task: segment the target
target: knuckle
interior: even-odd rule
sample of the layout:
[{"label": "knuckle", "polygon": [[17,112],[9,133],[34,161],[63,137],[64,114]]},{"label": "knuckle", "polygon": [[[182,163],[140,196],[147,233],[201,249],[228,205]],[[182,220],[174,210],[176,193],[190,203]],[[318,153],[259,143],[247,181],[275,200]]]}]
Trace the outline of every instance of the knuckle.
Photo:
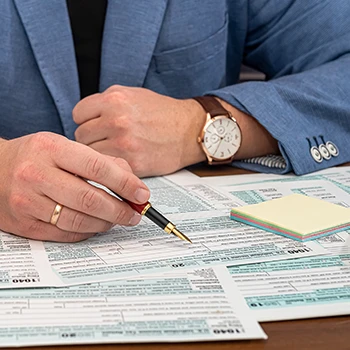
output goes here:
[{"label": "knuckle", "polygon": [[71,222],[72,222],[71,226],[71,230],[77,232],[84,232],[87,228],[86,221],[86,217],[83,213],[79,212],[73,212]]},{"label": "knuckle", "polygon": [[107,165],[106,160],[94,156],[90,156],[86,162],[86,174],[88,179],[95,179],[98,181],[105,178],[108,174],[108,169]]},{"label": "knuckle", "polygon": [[41,152],[46,151],[50,152],[56,148],[56,143],[55,139],[51,133],[47,132],[39,132],[35,134],[30,138],[30,146],[34,148],[34,150],[39,151]]},{"label": "knuckle", "polygon": [[103,102],[104,102],[108,104],[113,104],[113,105],[117,104],[121,104],[126,102],[127,101],[127,97],[125,91],[120,89],[116,87],[111,87],[110,89],[106,90],[106,92],[103,96]]},{"label": "knuckle", "polygon": [[[124,132],[132,131],[132,129],[134,126],[132,119],[132,118],[129,117],[125,115],[121,115],[118,117],[118,121],[116,118],[116,121],[120,127]],[[129,138],[129,135],[124,135],[124,137]]]},{"label": "knuckle", "polygon": [[107,88],[104,92],[104,94],[111,92],[116,91],[120,88],[118,85],[111,85],[111,86]]},{"label": "knuckle", "polygon": [[13,176],[16,183],[25,182],[23,183],[28,183],[28,182],[37,184],[38,183],[46,181],[45,170],[32,161],[23,161],[18,167],[15,168]]},{"label": "knuckle", "polygon": [[94,213],[97,209],[101,207],[102,197],[101,199],[100,195],[92,188],[87,190],[82,191],[82,192],[78,198],[80,198],[80,208],[81,206],[83,212]]},{"label": "knuckle", "polygon": [[28,208],[28,199],[25,195],[15,193],[10,195],[8,202],[10,209],[14,212],[23,212],[25,208]]}]

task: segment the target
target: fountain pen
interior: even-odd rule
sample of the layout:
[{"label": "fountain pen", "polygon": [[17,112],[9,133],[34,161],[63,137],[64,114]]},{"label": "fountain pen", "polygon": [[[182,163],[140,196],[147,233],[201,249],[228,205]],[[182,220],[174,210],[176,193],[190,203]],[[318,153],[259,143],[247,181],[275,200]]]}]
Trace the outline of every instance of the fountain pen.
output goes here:
[{"label": "fountain pen", "polygon": [[130,201],[122,197],[103,185],[97,183],[91,180],[83,179],[88,183],[93,186],[101,189],[113,196],[127,203],[129,206],[140,214],[145,216],[155,223],[157,225],[163,229],[166,233],[170,234],[170,233],[187,242],[192,243],[192,241],[185,235],[178,230],[175,225],[171,223],[168,219],[165,218],[162,214],[152,207],[151,203],[147,202],[143,204],[137,204]]},{"label": "fountain pen", "polygon": [[162,215],[162,214],[152,207],[151,203],[147,202],[143,204],[136,204],[130,201],[123,198],[118,195],[118,197],[122,199],[125,202],[132,208],[140,214],[145,216],[153,222],[164,230],[167,234],[172,234],[185,241],[192,243],[192,241],[185,235],[178,230],[173,223],[172,223]]}]

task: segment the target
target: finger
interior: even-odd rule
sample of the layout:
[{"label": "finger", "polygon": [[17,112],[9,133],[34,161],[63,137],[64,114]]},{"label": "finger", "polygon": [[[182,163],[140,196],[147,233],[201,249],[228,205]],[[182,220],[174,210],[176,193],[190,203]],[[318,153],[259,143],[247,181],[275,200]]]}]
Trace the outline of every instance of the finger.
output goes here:
[{"label": "finger", "polygon": [[136,154],[125,149],[119,149],[117,150],[112,148],[110,143],[111,141],[107,139],[102,141],[96,142],[88,146],[100,153],[108,157],[115,158],[116,154],[117,155],[116,159],[120,159],[127,163],[127,168],[124,169],[134,174],[140,177],[142,177],[137,172],[135,168],[132,168],[129,162],[135,161],[136,157],[135,156]]},{"label": "finger", "polygon": [[[70,229],[69,224],[80,225],[84,226],[78,231],[84,231],[87,225],[92,222],[93,218],[97,218],[101,220],[95,223],[96,226],[101,225],[103,221],[115,224],[126,225],[136,224],[135,211],[127,204],[113,197],[102,190],[95,187],[78,177],[73,176],[57,169],[51,170],[50,178],[58,180],[51,182],[44,182],[40,184],[40,189],[42,193],[53,200],[54,204],[59,203],[65,207],[62,211],[63,218],[59,220],[60,225],[66,229]],[[52,203],[49,207],[52,211],[54,207]],[[94,217],[89,219],[87,216]],[[74,231],[77,230],[76,225]]]},{"label": "finger", "polygon": [[[75,232],[82,233],[90,233],[105,232],[111,229],[115,224],[104,220],[99,219],[77,211],[71,209],[66,207],[63,207],[59,218],[56,225],[59,228],[65,231]],[[131,226],[136,225],[141,221],[141,217],[138,213],[134,212],[132,218],[125,225]]]},{"label": "finger", "polygon": [[77,104],[74,108],[72,112],[73,119],[75,123],[80,124],[92,119],[96,118],[100,116],[102,112],[102,93],[98,93],[89,96],[83,99],[79,102]]},{"label": "finger", "polygon": [[[63,143],[61,147],[56,148],[53,156],[57,166],[71,173],[87,179],[92,180],[105,186],[121,196],[135,203],[144,203],[148,201],[150,194],[146,185],[136,176],[118,166],[109,158],[84,145],[72,141]],[[66,155],[75,155],[73,157]]]},{"label": "finger", "polygon": [[68,243],[82,241],[94,236],[96,233],[82,233],[66,231],[62,230],[55,226],[42,221],[36,220],[30,225],[30,229],[23,232],[13,232],[15,234],[32,239],[44,241],[64,242]]},{"label": "finger", "polygon": [[103,114],[107,111],[111,111],[113,113],[123,113],[123,108],[129,106],[129,103],[125,103],[126,101],[126,90],[129,90],[133,88],[127,88],[117,85],[112,86],[102,93],[91,95],[85,98],[78,103],[72,111],[73,119],[77,124],[82,124],[92,119],[97,118]]},{"label": "finger", "polygon": [[[90,216],[67,207],[63,206],[58,219],[56,226],[63,230],[67,231],[85,233],[91,233],[104,232],[113,227],[113,223]],[[45,196],[34,195],[30,198],[23,197],[21,201],[21,211],[22,215],[31,219],[38,220],[49,223],[53,214],[55,207],[57,203]],[[137,217],[132,217],[133,221],[129,225],[138,224]]]},{"label": "finger", "polygon": [[75,132],[75,137],[77,141],[81,143],[86,145],[90,145],[91,143],[103,140],[107,138],[108,136],[109,128],[106,128],[105,124],[104,126],[101,119],[101,118],[97,117],[99,118],[92,119],[85,122],[78,127]]},{"label": "finger", "polygon": [[[55,225],[62,230],[67,231],[81,233],[91,233],[104,232],[112,228],[113,224],[109,222],[95,218],[80,212],[71,209],[67,207],[63,206],[59,214],[58,220]],[[51,200],[47,198],[47,200],[51,202],[51,205],[47,206],[47,208],[54,208],[51,212],[51,214],[47,215],[51,211],[47,210],[40,215],[40,220],[50,223],[55,208],[57,204]],[[45,221],[44,215],[47,219]]]}]

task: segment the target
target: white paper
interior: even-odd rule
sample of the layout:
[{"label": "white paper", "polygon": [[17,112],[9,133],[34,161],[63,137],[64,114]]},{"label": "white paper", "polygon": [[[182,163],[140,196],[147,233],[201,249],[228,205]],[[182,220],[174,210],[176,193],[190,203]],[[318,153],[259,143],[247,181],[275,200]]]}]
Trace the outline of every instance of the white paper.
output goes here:
[{"label": "white paper", "polygon": [[[231,206],[237,205],[236,201],[243,203],[241,199],[223,194],[201,182],[196,176],[178,176],[151,178],[146,181],[151,190],[153,205],[175,223],[179,229],[192,239],[193,244],[182,241],[176,237],[168,235],[145,217],[137,227],[116,227],[107,233],[100,234],[86,241],[69,244],[35,242],[36,254],[40,254],[40,264],[36,266],[36,278],[32,279],[28,276],[22,276],[20,283],[15,283],[13,279],[4,280],[0,288],[63,286],[105,281],[152,273],[157,273],[180,269],[221,264],[229,264],[233,265],[319,255],[327,252],[315,242],[298,242],[232,221],[229,216]],[[9,247],[6,251],[0,251],[0,255],[12,256],[16,261],[17,249]],[[26,254],[30,254],[32,248],[27,239],[20,239],[27,248]],[[0,266],[0,273],[9,275],[13,274],[11,267],[2,269]]]},{"label": "white paper", "polygon": [[[324,256],[306,258],[227,267],[234,280],[245,297],[247,304],[253,311],[259,321],[273,321],[304,318],[343,315],[350,314],[350,235],[344,231],[317,240],[318,243],[328,250],[329,254]],[[236,202],[243,201],[251,204],[293,193],[300,193],[341,205],[346,207],[350,207],[350,195],[342,189],[350,182],[350,173],[344,170],[337,172],[333,170],[323,175],[300,177],[265,183],[258,183],[240,186],[230,186],[222,187],[221,191],[227,191],[234,197]]]},{"label": "white paper", "polygon": [[325,256],[255,264],[227,267],[237,285],[244,296],[248,305],[254,313],[258,321],[274,321],[305,318],[344,315],[350,314],[350,236],[346,231],[319,240],[325,247],[330,248],[334,251],[338,251],[342,253]]},{"label": "white paper", "polygon": [[167,276],[149,276],[148,278],[124,280],[71,287],[59,288],[8,290],[0,290],[0,347],[10,347],[44,345],[54,345],[135,342],[173,342],[257,339],[266,339],[266,335],[255,320],[224,266],[213,268],[200,268],[185,272],[168,274]]}]

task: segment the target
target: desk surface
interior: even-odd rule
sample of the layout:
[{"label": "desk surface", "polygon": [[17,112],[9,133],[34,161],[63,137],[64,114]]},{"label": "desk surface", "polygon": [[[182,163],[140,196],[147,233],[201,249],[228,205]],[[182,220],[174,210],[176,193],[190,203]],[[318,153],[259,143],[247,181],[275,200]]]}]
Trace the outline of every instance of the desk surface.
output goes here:
[{"label": "desk surface", "polygon": [[[247,350],[293,350],[297,349],[304,350],[350,350],[350,316],[345,317],[334,317],[293,321],[276,322],[260,323],[270,339],[266,340],[250,341],[214,342],[201,343],[157,344],[130,344],[65,346],[41,347],[32,347],[27,349],[36,350],[63,350],[67,349],[78,350],[162,350],[209,350],[214,348],[216,350],[240,349]],[[229,167],[212,168],[208,168],[201,166],[197,166],[190,169],[194,173],[200,176],[238,174],[248,173],[247,172]]]}]

